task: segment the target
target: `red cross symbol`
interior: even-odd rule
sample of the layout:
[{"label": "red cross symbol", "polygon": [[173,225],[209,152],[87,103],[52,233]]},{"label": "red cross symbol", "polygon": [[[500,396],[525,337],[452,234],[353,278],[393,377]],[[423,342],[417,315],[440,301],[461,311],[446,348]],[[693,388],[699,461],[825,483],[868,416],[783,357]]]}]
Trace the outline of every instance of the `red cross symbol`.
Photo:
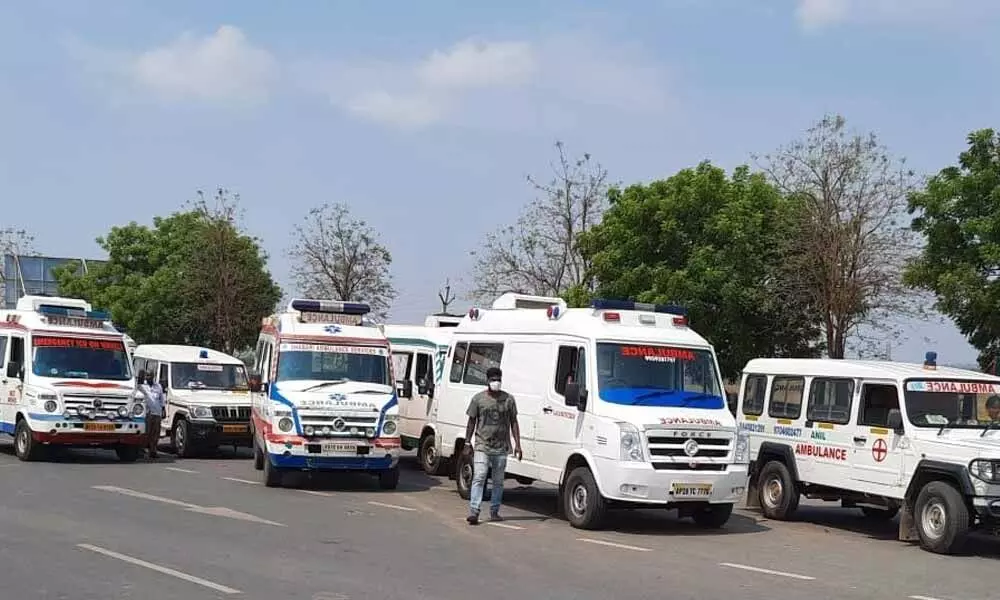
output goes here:
[{"label": "red cross symbol", "polygon": [[875,461],[880,463],[880,462],[884,461],[888,453],[888,449],[885,440],[881,439],[876,439],[873,445],[872,450],[872,454]]}]

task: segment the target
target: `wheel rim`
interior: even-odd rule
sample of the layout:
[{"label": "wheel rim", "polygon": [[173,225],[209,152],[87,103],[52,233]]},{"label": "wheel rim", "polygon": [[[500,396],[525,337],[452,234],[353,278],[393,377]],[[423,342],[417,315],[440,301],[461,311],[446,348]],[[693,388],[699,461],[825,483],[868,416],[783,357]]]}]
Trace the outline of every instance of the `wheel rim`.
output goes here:
[{"label": "wheel rim", "polygon": [[572,488],[570,496],[570,507],[574,516],[582,516],[585,514],[588,503],[588,493],[586,487],[582,484],[578,484]]},{"label": "wheel rim", "polygon": [[779,477],[772,477],[767,480],[762,488],[762,497],[766,505],[770,508],[775,508],[780,505],[783,494],[783,484]]},{"label": "wheel rim", "polygon": [[22,428],[17,438],[18,452],[22,454],[26,454],[28,447],[28,433],[26,428]]},{"label": "wheel rim", "polygon": [[463,463],[461,473],[461,480],[463,485],[465,489],[470,489],[473,476],[473,466],[467,461]]},{"label": "wheel rim", "polygon": [[938,500],[933,500],[925,505],[921,514],[921,520],[922,528],[928,538],[935,539],[943,538],[947,524],[947,515],[946,510],[942,502]]},{"label": "wheel rim", "polygon": [[435,465],[437,458],[436,449],[434,444],[428,444],[424,450],[424,464],[429,467]]},{"label": "wheel rim", "polygon": [[184,426],[179,425],[175,430],[175,445],[178,452],[182,452],[186,445]]}]

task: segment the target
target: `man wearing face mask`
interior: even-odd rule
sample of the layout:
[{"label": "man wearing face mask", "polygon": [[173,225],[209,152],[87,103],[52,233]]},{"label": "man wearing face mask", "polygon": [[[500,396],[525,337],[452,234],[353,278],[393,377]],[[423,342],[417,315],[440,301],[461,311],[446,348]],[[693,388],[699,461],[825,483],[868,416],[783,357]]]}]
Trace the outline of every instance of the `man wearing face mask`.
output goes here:
[{"label": "man wearing face mask", "polygon": [[[514,441],[514,454],[518,461],[522,459],[520,436],[517,420],[517,409],[514,397],[501,389],[502,371],[496,367],[490,367],[486,374],[488,388],[473,397],[467,410],[468,422],[463,453],[473,453],[474,474],[470,494],[470,513],[467,520],[470,525],[478,525],[481,504],[488,470],[492,470],[491,521],[502,521],[499,513],[502,497],[507,456],[511,453],[511,436]],[[474,439],[474,448],[468,441]]]},{"label": "man wearing face mask", "polygon": [[146,402],[146,427],[148,444],[147,450],[150,460],[156,460],[158,456],[158,448],[161,430],[161,423],[165,404],[164,392],[161,384],[153,378],[155,374],[151,371],[145,374]]}]

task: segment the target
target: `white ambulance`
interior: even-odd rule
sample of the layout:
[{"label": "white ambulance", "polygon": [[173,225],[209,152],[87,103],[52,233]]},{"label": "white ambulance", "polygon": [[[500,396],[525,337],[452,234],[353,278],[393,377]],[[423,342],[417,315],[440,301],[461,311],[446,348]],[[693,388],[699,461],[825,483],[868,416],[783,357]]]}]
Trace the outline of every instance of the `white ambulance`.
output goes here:
[{"label": "white ambulance", "polygon": [[206,348],[177,345],[140,345],[134,352],[134,369],[152,374],[163,387],[167,399],[161,434],[170,438],[173,447],[178,456],[188,458],[215,451],[219,446],[251,447],[251,441],[249,425],[251,408],[248,377],[243,362],[227,354]]},{"label": "white ambulance", "polygon": [[461,453],[467,424],[466,410],[474,394],[486,389],[486,369],[497,366],[503,370],[503,389],[516,397],[524,460],[508,459],[506,472],[523,483],[538,480],[560,486],[560,504],[571,525],[581,528],[600,528],[607,509],[618,506],[665,507],[693,518],[701,527],[723,527],[745,490],[748,458],[746,435],[739,435],[726,401],[714,351],[706,340],[689,328],[684,310],[674,306],[642,304],[629,301],[595,300],[590,308],[568,308],[562,299],[510,294],[500,296],[489,310],[474,308],[455,330],[448,356],[448,373],[436,392],[438,449],[443,458],[458,455],[456,479],[460,495],[468,497],[472,473],[471,461]]},{"label": "white ambulance", "polygon": [[263,471],[265,484],[272,487],[281,485],[283,473],[289,470],[360,470],[376,473],[382,489],[395,489],[399,479],[400,442],[398,428],[398,403],[391,371],[389,343],[381,329],[364,318],[371,311],[367,304],[324,300],[292,299],[286,312],[265,318],[256,349],[255,366],[251,379],[252,403],[252,434],[255,468]]},{"label": "white ambulance", "polygon": [[791,519],[802,497],[838,502],[844,507],[859,507],[868,518],[888,520],[900,512],[899,539],[919,542],[924,549],[944,554],[957,550],[971,528],[997,529],[1000,524],[1000,378],[977,372],[936,366],[936,354],[931,352],[924,365],[899,363],[819,359],[754,359],[744,369],[738,409],[739,427],[750,435],[752,460],[748,501],[772,519]]},{"label": "white ambulance", "polygon": [[392,348],[393,371],[396,379],[397,395],[400,400],[399,415],[400,437],[404,450],[417,449],[419,461],[425,472],[434,475],[443,474],[447,464],[438,457],[434,439],[434,418],[433,411],[436,405],[433,401],[436,387],[443,376],[446,356],[453,329],[449,327],[428,326],[387,325],[384,329]]},{"label": "white ambulance", "polygon": [[122,461],[131,462],[139,457],[145,436],[145,406],[136,390],[123,335],[111,325],[107,314],[95,311],[83,300],[66,298],[25,296],[18,300],[15,310],[0,310],[0,432],[14,436],[16,457],[24,461],[40,459],[46,446],[74,446],[114,448]]}]

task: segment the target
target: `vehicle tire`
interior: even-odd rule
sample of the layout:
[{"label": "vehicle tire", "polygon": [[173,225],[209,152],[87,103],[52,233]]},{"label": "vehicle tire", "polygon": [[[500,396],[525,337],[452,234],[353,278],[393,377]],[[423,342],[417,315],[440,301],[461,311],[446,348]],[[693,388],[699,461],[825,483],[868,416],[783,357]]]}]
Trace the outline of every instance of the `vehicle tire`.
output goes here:
[{"label": "vehicle tire", "polygon": [[259,471],[264,470],[264,465],[266,458],[263,451],[260,447],[257,442],[256,437],[253,437],[253,444],[254,468]]},{"label": "vehicle tire", "polygon": [[186,419],[180,418],[175,423],[172,432],[172,442],[176,455],[181,458],[193,458],[196,454],[194,445],[191,440],[190,435],[190,425]]},{"label": "vehicle tire", "polygon": [[933,481],[924,486],[917,498],[914,515],[921,548],[931,552],[941,554],[951,554],[958,550],[963,543],[970,527],[970,515],[964,499],[958,490],[949,483],[941,481]]},{"label": "vehicle tire", "polygon": [[436,476],[444,474],[446,462],[441,456],[435,445],[435,438],[433,434],[429,434],[421,440],[418,451],[418,459],[421,466],[425,473],[429,475]]},{"label": "vehicle tire", "polygon": [[573,470],[567,478],[563,494],[564,502],[564,513],[571,526],[581,529],[599,529],[605,520],[607,509],[606,501],[601,495],[593,475],[588,467],[582,466]]},{"label": "vehicle tire", "polygon": [[115,451],[120,462],[127,463],[132,463],[137,461],[142,451],[139,446],[129,445],[120,445],[115,448]]},{"label": "vehicle tire", "polygon": [[469,500],[471,495],[471,490],[473,474],[473,465],[472,456],[462,452],[458,456],[456,462],[456,485],[459,496],[465,500]]},{"label": "vehicle tire", "polygon": [[22,419],[17,424],[15,428],[15,452],[18,459],[22,461],[36,461],[40,459],[44,451],[44,447],[33,439],[32,431],[28,425],[27,421]]},{"label": "vehicle tire", "polygon": [[860,508],[865,518],[875,521],[891,521],[898,513],[900,508],[883,508],[863,506]]},{"label": "vehicle tire", "polygon": [[263,473],[264,483],[266,487],[281,487],[283,482],[283,470],[273,465],[273,464],[269,457],[264,456]]},{"label": "vehicle tire", "polygon": [[695,512],[692,516],[693,521],[700,527],[706,529],[720,529],[727,523],[731,516],[734,508],[734,504],[712,504],[699,511]]},{"label": "vehicle tire", "polygon": [[400,475],[399,466],[378,473],[378,478],[379,488],[383,490],[395,490],[398,486]]},{"label": "vehicle tire", "polygon": [[768,518],[776,520],[789,520],[797,508],[799,501],[799,495],[788,469],[783,463],[776,461],[770,461],[762,469],[758,478],[758,489],[759,501],[763,514]]}]

